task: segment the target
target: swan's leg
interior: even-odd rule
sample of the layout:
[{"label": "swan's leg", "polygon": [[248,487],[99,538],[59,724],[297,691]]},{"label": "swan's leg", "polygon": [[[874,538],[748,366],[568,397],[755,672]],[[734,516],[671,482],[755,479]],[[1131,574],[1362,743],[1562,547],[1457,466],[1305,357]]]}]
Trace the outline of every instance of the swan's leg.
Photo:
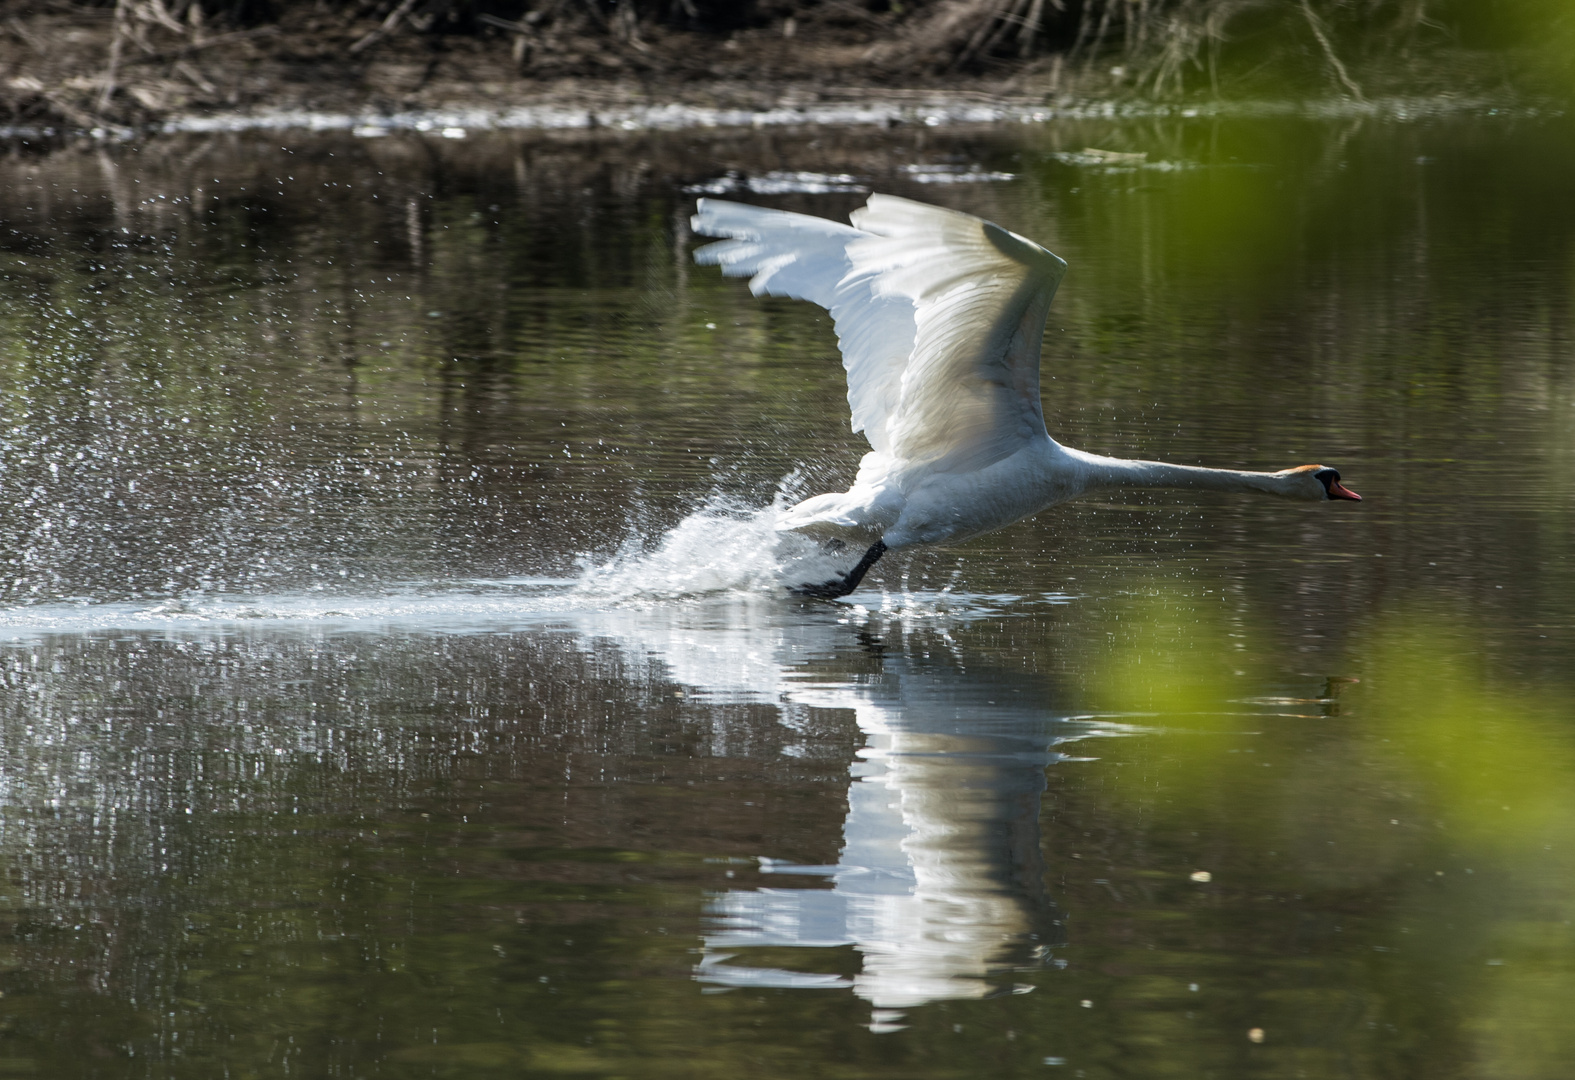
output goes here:
[{"label": "swan's leg", "polygon": [[804,583],[795,587],[791,590],[801,595],[830,599],[847,595],[856,589],[869,569],[877,562],[887,549],[882,540],[876,540],[857,563],[843,578],[817,584]]}]

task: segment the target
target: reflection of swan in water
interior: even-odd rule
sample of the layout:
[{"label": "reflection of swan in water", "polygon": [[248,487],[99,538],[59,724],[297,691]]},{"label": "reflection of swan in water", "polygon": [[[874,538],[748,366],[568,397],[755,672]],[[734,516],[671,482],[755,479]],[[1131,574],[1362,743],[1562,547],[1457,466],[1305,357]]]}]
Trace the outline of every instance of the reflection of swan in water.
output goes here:
[{"label": "reflection of swan in water", "polygon": [[[1007,971],[1049,961],[1049,949],[1061,940],[1061,922],[1044,884],[1038,815],[1046,765],[1060,758],[1056,744],[1108,730],[1051,713],[1044,683],[1021,676],[954,665],[943,648],[923,660],[911,649],[884,655],[876,674],[839,675],[835,658],[853,643],[849,628],[827,615],[783,608],[763,598],[747,597],[720,604],[670,605],[576,620],[580,633],[663,659],[672,677],[715,700],[775,703],[790,727],[809,709],[851,709],[866,743],[851,765],[842,848],[835,866],[797,866],[771,860],[771,851],[752,852],[777,886],[727,891],[707,904],[712,925],[695,976],[709,985],[852,989],[879,1011],[910,1008],[935,1000],[982,997],[1000,991]],[[849,949],[859,954],[859,971],[827,974],[781,967],[781,948]],[[772,948],[773,962],[751,962],[754,948]]]},{"label": "reflection of swan in water", "polygon": [[[983,680],[955,670],[916,672],[902,659],[887,662],[883,674],[865,684],[808,687],[790,692],[792,700],[813,706],[853,708],[867,744],[852,765],[842,851],[835,867],[795,867],[763,861],[762,869],[777,875],[808,875],[831,882],[831,888],[784,887],[728,891],[709,904],[718,928],[708,936],[698,975],[703,981],[728,985],[850,986],[879,1010],[902,1009],[941,999],[983,997],[998,990],[992,977],[1016,967],[1043,962],[1062,932],[1059,917],[1045,890],[1038,818],[1045,766],[1060,756],[1051,747],[1072,734],[1071,725],[1049,715],[1039,700],[1044,688],[993,676]],[[749,966],[738,950],[760,946],[828,948],[851,945],[862,957],[862,971],[848,978]]]}]

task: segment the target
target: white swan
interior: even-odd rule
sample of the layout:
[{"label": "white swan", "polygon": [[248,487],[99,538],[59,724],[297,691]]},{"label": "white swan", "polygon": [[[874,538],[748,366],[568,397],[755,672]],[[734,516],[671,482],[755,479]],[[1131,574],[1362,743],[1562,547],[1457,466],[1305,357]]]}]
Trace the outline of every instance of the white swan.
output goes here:
[{"label": "white swan", "polygon": [[1359,501],[1334,469],[1312,464],[1272,473],[1214,469],[1099,456],[1060,445],[1046,431],[1040,400],[1039,361],[1049,303],[1068,266],[1061,258],[1023,237],[971,215],[877,193],[843,225],[823,218],[701,198],[691,224],[699,234],[729,238],[696,250],[697,263],[719,265],[727,276],[750,277],[751,292],[809,300],[832,313],[847,373],[854,431],[863,431],[871,446],[849,491],[819,495],[795,505],[778,523],[782,529],[855,530],[877,537],[853,569],[838,579],[798,586],[809,595],[833,597],[849,594],[886,550],[966,540],[1089,492],[1122,487],[1196,488],[1257,492],[1297,499]]}]

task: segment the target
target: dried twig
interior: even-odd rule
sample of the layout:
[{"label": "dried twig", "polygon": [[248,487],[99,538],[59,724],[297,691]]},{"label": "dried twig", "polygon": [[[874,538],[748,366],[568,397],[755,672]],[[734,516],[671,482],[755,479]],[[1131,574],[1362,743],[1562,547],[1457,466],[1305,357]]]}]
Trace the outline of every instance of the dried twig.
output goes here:
[{"label": "dried twig", "polygon": [[645,51],[649,49],[639,37],[638,16],[633,0],[620,0],[616,10],[616,21],[613,28],[614,37],[640,51]]},{"label": "dried twig", "polygon": [[146,21],[155,22],[176,33],[184,36],[187,30],[170,13],[162,0],[144,0],[137,8],[137,14]]},{"label": "dried twig", "polygon": [[48,48],[14,16],[7,20],[7,25],[15,35],[35,52],[46,53]]},{"label": "dried twig", "polygon": [[512,33],[521,34],[529,33],[528,25],[523,20],[519,21],[509,20],[487,13],[481,13],[476,16],[477,21]]},{"label": "dried twig", "polygon": [[359,53],[393,31],[399,22],[414,9],[419,0],[402,0],[379,25],[349,47],[349,53],[354,54]]},{"label": "dried twig", "polygon": [[1334,50],[1323,23],[1312,8],[1309,0],[1301,0],[1301,8],[1312,31],[1323,50],[1326,58],[1339,81],[1352,95],[1358,102],[1366,100],[1358,84],[1353,81]]},{"label": "dried twig", "polygon": [[1087,66],[1091,69],[1093,64],[1097,59],[1104,42],[1111,20],[1114,9],[1116,5],[1112,0],[1106,0],[1097,28],[1090,46],[1087,62]]},{"label": "dried twig", "polygon": [[142,63],[154,63],[182,58],[203,50],[218,46],[246,41],[257,38],[276,35],[282,31],[276,26],[265,26],[249,30],[236,31],[185,44],[173,49],[163,50],[128,58],[123,61],[126,66]]},{"label": "dried twig", "polygon": [[102,122],[100,117],[85,111],[75,106],[60,93],[52,91],[45,91],[42,95],[43,99],[62,116],[83,128],[92,128],[97,126]]},{"label": "dried twig", "polygon": [[103,114],[109,107],[115,88],[127,16],[129,11],[129,0],[117,0],[113,18],[112,38],[108,65],[103,78],[103,83],[97,106],[97,112]]},{"label": "dried twig", "polygon": [[202,72],[193,65],[184,60],[174,62],[173,70],[185,77],[205,93],[214,94],[218,92],[218,87],[205,77]]},{"label": "dried twig", "polygon": [[[1025,59],[1031,56],[1035,42],[1041,31],[1045,0],[1034,0],[1018,33],[1019,51],[1020,56]],[[1061,0],[1055,0],[1055,6],[1061,7]]]},{"label": "dried twig", "polygon": [[977,57],[990,54],[1005,38],[1014,25],[1019,27],[1019,38],[1029,22],[1022,13],[1031,6],[1032,0],[997,0],[985,15],[979,17],[978,28],[954,58],[950,67],[957,69],[971,62]]}]

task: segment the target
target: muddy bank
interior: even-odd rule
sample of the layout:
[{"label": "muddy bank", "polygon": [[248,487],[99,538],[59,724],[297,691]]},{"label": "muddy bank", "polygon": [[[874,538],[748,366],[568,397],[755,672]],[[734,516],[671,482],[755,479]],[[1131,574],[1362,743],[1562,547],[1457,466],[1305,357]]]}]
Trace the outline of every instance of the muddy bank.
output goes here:
[{"label": "muddy bank", "polygon": [[[587,16],[534,22],[471,12],[462,32],[436,32],[411,3],[273,4],[266,18],[243,19],[245,4],[212,16],[191,0],[123,0],[97,7],[42,0],[15,4],[0,22],[0,129],[28,139],[96,131],[121,135],[175,127],[419,127],[690,126],[793,123],[885,123],[1034,118],[1047,106],[1076,113],[1123,105],[1217,105],[1231,88],[1283,94],[1290,83],[1267,83],[1260,66],[1250,84],[1200,60],[1166,88],[1162,54],[1096,48],[1072,34],[1033,39],[1033,47],[1009,48],[1022,34],[981,38],[959,17],[942,26],[937,5],[903,18],[898,4],[878,11],[849,3],[779,4],[785,15],[754,7],[751,20],[686,29],[656,20],[621,26]],[[1314,40],[1301,43],[1276,70],[1298,72],[1300,93],[1360,108],[1386,97],[1504,98],[1511,95],[1503,55],[1465,50],[1403,50],[1375,62],[1328,63],[1338,57]],[[991,7],[978,27],[1012,27]],[[1066,11],[1094,12],[1093,0]]]},{"label": "muddy bank", "polygon": [[985,73],[939,75],[912,68],[875,67],[865,60],[875,36],[840,26],[807,26],[784,38],[781,27],[744,28],[727,34],[683,34],[652,26],[635,41],[573,28],[524,49],[525,37],[500,31],[471,34],[421,34],[401,25],[381,34],[385,22],[286,6],[278,19],[254,26],[172,19],[163,5],[133,4],[134,19],[115,7],[41,7],[0,21],[0,124],[33,131],[108,128],[143,129],[179,117],[250,115],[262,111],[372,116],[435,111],[502,111],[516,107],[614,109],[663,103],[701,108],[756,111],[804,104],[857,102],[878,89],[887,100],[1037,99],[1077,83],[1053,60],[1039,60]]}]

